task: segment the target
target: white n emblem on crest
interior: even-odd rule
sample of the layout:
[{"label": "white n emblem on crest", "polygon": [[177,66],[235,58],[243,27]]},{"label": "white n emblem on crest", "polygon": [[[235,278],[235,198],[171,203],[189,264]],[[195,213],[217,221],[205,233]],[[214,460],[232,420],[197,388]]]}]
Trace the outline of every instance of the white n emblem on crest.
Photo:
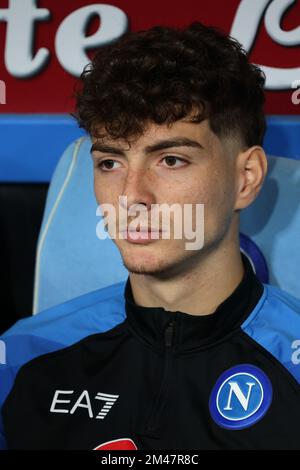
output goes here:
[{"label": "white n emblem on crest", "polygon": [[209,408],[212,419],[221,427],[227,429],[243,429],[259,421],[265,414],[271,405],[273,394],[272,385],[268,377],[262,370],[255,366],[250,364],[240,364],[225,371],[219,378],[215,384],[209,399]]},{"label": "white n emblem on crest", "polygon": [[248,387],[248,391],[246,397],[243,393],[240,387],[237,382],[228,382],[229,387],[230,385],[230,390],[227,404],[224,410],[232,410],[231,402],[233,393],[234,393],[239,402],[245,411],[247,411],[251,394],[252,387],[256,384],[253,382],[245,382]]}]

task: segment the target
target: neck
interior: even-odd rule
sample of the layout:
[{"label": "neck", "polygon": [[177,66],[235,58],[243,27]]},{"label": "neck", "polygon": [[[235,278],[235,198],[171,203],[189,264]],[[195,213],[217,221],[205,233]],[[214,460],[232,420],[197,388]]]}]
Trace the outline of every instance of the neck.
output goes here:
[{"label": "neck", "polygon": [[194,315],[207,315],[213,313],[219,305],[229,297],[237,287],[243,278],[244,272],[243,262],[240,251],[239,244],[235,243],[228,247],[220,246],[216,251],[205,253],[204,249],[197,263],[190,269],[180,275],[167,277],[163,279],[150,275],[145,275],[130,273],[130,281],[135,304],[146,307],[162,307],[166,310],[171,311],[179,311]]}]

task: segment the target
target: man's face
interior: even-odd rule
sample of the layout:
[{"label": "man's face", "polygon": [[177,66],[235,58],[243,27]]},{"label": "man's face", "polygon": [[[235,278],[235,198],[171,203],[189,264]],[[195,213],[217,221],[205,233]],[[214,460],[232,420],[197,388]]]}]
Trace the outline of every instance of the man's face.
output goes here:
[{"label": "man's face", "polygon": [[[164,125],[148,124],[143,135],[128,146],[125,141],[106,138],[100,141],[93,137],[94,183],[96,198],[99,204],[110,204],[114,206],[117,216],[117,234],[119,227],[119,196],[127,196],[127,207],[143,207],[146,211],[143,215],[145,222],[142,226],[154,229],[163,229],[161,220],[159,226],[151,227],[151,204],[166,204],[170,206],[177,203],[184,213],[185,203],[193,206],[192,228],[196,229],[195,209],[197,204],[204,204],[204,246],[198,250],[187,250],[184,227],[182,239],[174,239],[172,222],[174,218],[171,211],[171,228],[170,239],[163,239],[161,232],[156,239],[146,234],[147,240],[140,244],[130,238],[122,239],[118,238],[114,240],[120,251],[125,266],[130,272],[165,276],[179,274],[193,263],[198,263],[203,254],[217,246],[230,234],[234,216],[235,194],[235,157],[229,154],[228,147],[211,131],[207,120],[196,124],[183,119],[168,126]],[[128,216],[127,222],[130,223],[134,217]]]}]

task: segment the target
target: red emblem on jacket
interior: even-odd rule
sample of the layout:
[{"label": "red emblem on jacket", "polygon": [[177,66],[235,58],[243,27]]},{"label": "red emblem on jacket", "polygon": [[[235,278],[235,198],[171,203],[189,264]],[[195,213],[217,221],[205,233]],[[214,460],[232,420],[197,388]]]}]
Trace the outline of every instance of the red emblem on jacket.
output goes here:
[{"label": "red emblem on jacket", "polygon": [[127,438],[121,438],[123,439],[118,439],[106,442],[101,444],[92,450],[138,450],[136,445],[135,444],[131,439]]}]

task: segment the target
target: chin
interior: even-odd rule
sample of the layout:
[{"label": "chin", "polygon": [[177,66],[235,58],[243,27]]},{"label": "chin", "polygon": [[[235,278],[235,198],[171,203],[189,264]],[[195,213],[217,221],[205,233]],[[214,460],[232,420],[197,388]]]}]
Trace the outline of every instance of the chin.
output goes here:
[{"label": "chin", "polygon": [[132,258],[123,257],[123,261],[124,265],[129,272],[137,274],[152,275],[162,273],[167,271],[170,265],[166,260],[160,260],[162,261],[157,260],[149,261],[147,263],[146,259],[141,259],[141,257],[136,261]]},{"label": "chin", "polygon": [[163,250],[156,247],[152,250],[149,246],[141,249],[135,249],[141,247],[134,247],[127,249],[120,250],[124,266],[130,273],[146,275],[152,275],[160,277],[163,279],[168,278],[181,269],[181,265],[185,257],[183,252],[180,257],[178,252],[171,250]]},{"label": "chin", "polygon": [[128,271],[132,273],[149,275],[153,274],[157,274],[166,272],[170,268],[171,264],[169,257],[167,257],[162,253],[160,253],[160,257],[157,252],[152,253],[146,250],[140,250],[136,251],[135,249],[125,250],[121,250],[121,254],[124,265]]},{"label": "chin", "polygon": [[162,279],[178,275],[185,270],[187,262],[189,264],[191,259],[195,258],[195,252],[185,250],[182,240],[176,240],[171,243],[167,240],[160,241],[145,245],[136,245],[121,241],[116,243],[121,255],[125,267],[129,272],[139,274],[161,276]]}]

